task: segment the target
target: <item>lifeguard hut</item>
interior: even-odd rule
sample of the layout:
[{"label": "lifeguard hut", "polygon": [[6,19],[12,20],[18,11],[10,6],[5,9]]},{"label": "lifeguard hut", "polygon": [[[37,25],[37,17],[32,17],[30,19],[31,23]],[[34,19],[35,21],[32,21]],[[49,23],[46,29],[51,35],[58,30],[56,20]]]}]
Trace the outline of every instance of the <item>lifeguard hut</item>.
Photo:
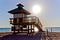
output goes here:
[{"label": "lifeguard hut", "polygon": [[38,18],[35,16],[28,16],[32,13],[30,13],[22,7],[25,7],[21,4],[16,5],[19,7],[15,9],[12,10],[7,12],[13,14],[13,18],[10,18],[10,24],[14,25],[11,27],[11,30],[15,33],[21,33],[24,34],[22,33],[29,34],[34,34],[35,33],[34,28],[37,27],[39,31],[42,31],[42,25]]}]

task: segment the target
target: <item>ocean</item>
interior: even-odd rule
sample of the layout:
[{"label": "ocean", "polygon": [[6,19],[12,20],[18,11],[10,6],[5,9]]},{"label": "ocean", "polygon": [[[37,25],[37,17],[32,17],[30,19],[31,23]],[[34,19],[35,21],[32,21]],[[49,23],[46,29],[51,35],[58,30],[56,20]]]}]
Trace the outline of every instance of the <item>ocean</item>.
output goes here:
[{"label": "ocean", "polygon": [[[53,31],[51,32],[60,32],[60,27],[46,27],[45,26],[44,31],[47,31],[47,28],[49,32]],[[0,28],[0,32],[11,32],[11,28]],[[51,30],[51,29],[52,29],[53,30]]]},{"label": "ocean", "polygon": [[49,33],[50,32],[60,32],[60,27],[45,27],[46,28],[44,28],[46,32],[48,28]]},{"label": "ocean", "polygon": [[0,28],[0,32],[11,32],[11,28]]}]

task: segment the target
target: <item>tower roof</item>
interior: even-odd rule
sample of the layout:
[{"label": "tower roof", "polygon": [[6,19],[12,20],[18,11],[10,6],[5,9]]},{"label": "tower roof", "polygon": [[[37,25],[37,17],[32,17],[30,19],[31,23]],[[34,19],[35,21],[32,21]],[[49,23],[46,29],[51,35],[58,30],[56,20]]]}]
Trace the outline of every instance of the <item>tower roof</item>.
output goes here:
[{"label": "tower roof", "polygon": [[30,13],[22,7],[25,7],[21,4],[17,4],[18,8],[16,8],[12,10],[8,11],[8,13],[14,14],[18,14],[22,13],[27,15],[31,14]]},{"label": "tower roof", "polygon": [[17,4],[18,7],[25,7],[21,4]]}]

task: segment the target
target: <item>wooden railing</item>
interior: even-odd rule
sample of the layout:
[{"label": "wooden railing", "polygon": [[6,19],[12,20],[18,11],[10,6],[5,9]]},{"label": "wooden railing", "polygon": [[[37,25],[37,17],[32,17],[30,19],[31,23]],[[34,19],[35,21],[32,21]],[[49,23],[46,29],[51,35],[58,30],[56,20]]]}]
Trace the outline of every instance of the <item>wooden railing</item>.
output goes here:
[{"label": "wooden railing", "polygon": [[[28,23],[35,22],[33,23],[40,25],[38,26],[42,27],[42,25],[40,21],[37,17],[33,16],[28,16],[30,17],[23,17],[21,21],[21,22],[25,23],[23,22],[30,22]],[[20,18],[10,18],[10,24],[13,24],[14,23],[14,19],[16,19],[15,22],[18,23],[19,23]]]}]

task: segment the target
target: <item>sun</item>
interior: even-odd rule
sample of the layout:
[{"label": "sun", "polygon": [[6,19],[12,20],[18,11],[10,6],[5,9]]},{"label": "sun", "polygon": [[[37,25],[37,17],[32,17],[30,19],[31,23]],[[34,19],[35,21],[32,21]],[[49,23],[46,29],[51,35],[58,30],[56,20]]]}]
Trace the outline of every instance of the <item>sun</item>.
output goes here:
[{"label": "sun", "polygon": [[33,13],[36,14],[37,14],[41,12],[41,8],[40,5],[33,5],[32,10]]}]

